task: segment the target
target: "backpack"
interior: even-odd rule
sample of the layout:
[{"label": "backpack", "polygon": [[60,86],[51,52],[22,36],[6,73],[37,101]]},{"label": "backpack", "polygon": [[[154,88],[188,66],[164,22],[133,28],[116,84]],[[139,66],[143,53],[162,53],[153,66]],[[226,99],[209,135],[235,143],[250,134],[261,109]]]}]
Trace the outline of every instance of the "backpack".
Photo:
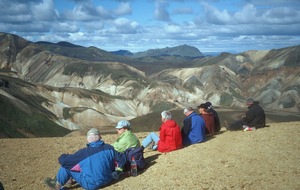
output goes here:
[{"label": "backpack", "polygon": [[132,158],[133,156],[137,164],[138,171],[140,171],[146,168],[146,164],[143,153],[144,153],[144,147],[132,147],[127,149],[126,149],[125,153],[126,157],[126,162],[125,167],[124,167],[126,171],[130,170],[130,166]]}]

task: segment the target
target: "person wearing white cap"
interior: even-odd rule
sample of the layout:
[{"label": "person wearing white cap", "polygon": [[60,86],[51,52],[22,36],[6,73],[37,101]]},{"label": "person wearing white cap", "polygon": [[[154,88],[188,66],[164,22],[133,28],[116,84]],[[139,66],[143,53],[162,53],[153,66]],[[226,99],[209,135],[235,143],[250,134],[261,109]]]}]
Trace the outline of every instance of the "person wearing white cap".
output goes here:
[{"label": "person wearing white cap", "polygon": [[113,180],[113,172],[115,169],[115,161],[121,164],[125,164],[126,158],[119,155],[110,144],[106,144],[101,140],[101,136],[98,130],[92,127],[87,133],[87,147],[83,148],[79,150],[73,154],[62,154],[58,159],[59,163],[61,166],[57,174],[56,179],[46,178],[45,183],[52,189],[59,190],[66,189],[66,183],[71,179],[76,181],[82,188],[86,189],[95,190],[108,184]]},{"label": "person wearing white cap", "polygon": [[126,120],[122,120],[120,121],[119,121],[116,127],[115,127],[119,136],[117,140],[112,145],[115,149],[115,150],[119,152],[124,153],[126,149],[133,147],[141,147],[140,142],[138,138],[136,136],[131,130],[131,128],[130,123]]}]

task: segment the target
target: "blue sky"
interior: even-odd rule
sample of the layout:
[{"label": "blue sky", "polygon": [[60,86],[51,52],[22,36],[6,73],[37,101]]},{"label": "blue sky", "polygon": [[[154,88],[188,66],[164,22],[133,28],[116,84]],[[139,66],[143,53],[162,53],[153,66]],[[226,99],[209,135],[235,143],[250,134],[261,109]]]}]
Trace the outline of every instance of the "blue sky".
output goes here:
[{"label": "blue sky", "polygon": [[104,50],[111,51],[123,49],[134,52],[145,51],[149,49],[171,47],[185,44],[197,47],[202,52],[240,52],[250,50],[261,50],[276,49],[300,44],[300,0],[194,0],[0,0],[0,32],[13,33],[33,42],[40,41],[58,42],[65,41],[84,46],[94,46]]}]

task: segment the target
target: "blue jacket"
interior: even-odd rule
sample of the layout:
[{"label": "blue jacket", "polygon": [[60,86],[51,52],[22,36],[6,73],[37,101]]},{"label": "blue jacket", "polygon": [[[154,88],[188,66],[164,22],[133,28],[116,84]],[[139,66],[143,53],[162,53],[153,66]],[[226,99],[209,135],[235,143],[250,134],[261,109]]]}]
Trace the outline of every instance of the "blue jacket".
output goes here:
[{"label": "blue jacket", "polygon": [[119,157],[119,155],[110,144],[105,144],[102,140],[94,142],[87,144],[87,147],[79,150],[73,154],[62,154],[58,159],[61,166],[69,170],[77,172],[81,172],[87,183],[95,184],[95,186],[100,187],[109,183],[112,179],[112,173],[115,169],[115,161],[122,162],[126,163],[126,157]]},{"label": "blue jacket", "polygon": [[202,117],[196,113],[194,112],[185,118],[183,122],[184,126],[183,126],[181,131],[183,139],[183,143],[185,146],[188,145],[203,142],[205,141],[205,123]]}]

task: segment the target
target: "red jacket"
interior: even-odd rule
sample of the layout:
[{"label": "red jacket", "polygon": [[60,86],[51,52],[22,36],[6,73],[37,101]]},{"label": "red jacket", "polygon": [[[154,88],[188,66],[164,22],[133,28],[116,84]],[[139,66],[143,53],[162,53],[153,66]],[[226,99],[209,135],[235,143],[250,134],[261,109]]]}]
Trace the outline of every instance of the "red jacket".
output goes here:
[{"label": "red jacket", "polygon": [[160,139],[158,142],[158,151],[161,152],[169,152],[178,149],[182,148],[182,138],[180,128],[174,120],[168,120],[162,124],[160,128]]},{"label": "red jacket", "polygon": [[206,133],[209,134],[213,134],[211,135],[215,134],[215,125],[213,113],[207,113],[205,114],[201,114],[201,116],[204,120],[205,121]]}]

